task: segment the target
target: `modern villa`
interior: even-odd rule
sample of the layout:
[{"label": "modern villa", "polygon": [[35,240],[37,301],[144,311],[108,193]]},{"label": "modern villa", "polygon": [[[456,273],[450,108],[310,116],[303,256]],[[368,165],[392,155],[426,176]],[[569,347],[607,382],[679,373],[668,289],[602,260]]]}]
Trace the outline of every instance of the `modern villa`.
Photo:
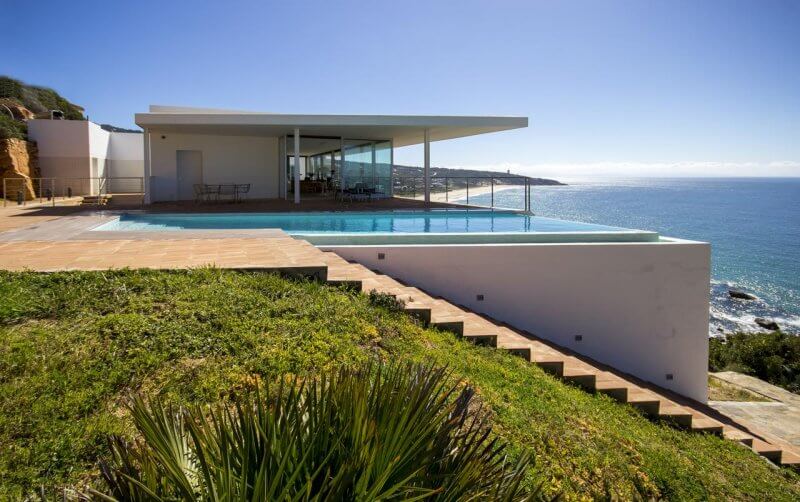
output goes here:
[{"label": "modern villa", "polygon": [[[654,232],[543,218],[529,211],[463,204],[433,205],[430,143],[527,127],[526,117],[346,115],[307,115],[262,113],[151,105],[150,112],[135,114],[135,121],[145,133],[125,135],[141,142],[141,158],[119,164],[127,168],[141,168],[144,210],[109,212],[80,220],[79,239],[168,237],[173,239],[268,236],[280,232],[401,281],[431,295],[536,336],[645,381],[700,402],[707,401],[707,384],[710,245],[667,237]],[[392,172],[395,148],[423,144],[424,158],[418,198],[411,207],[396,197]],[[66,128],[93,143],[107,145],[107,159],[118,153],[113,132],[109,139],[88,122],[38,121],[34,126],[41,150],[54,159],[65,135],[54,132]],[[75,165],[94,169],[95,161],[84,157],[68,162],[67,176],[75,176]],[[282,203],[260,211],[253,206],[219,203],[244,200]],[[366,211],[358,204],[359,196],[383,203],[377,211]],[[104,172],[113,187],[116,161]],[[54,162],[48,161],[48,176],[60,177]],[[519,187],[527,208],[532,193]]]}]

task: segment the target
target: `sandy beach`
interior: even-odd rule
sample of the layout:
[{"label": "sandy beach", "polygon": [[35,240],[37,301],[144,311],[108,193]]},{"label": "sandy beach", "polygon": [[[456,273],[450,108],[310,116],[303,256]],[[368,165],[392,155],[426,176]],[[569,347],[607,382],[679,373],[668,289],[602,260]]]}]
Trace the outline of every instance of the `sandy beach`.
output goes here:
[{"label": "sandy beach", "polygon": [[[431,202],[454,202],[467,198],[467,188],[452,190],[448,192],[437,192],[431,193]],[[470,197],[491,193],[493,187],[489,186],[475,186],[469,188],[468,192]],[[501,191],[522,187],[524,185],[495,185],[494,190],[495,194]],[[394,195],[395,197],[419,200],[424,200],[424,194],[420,191],[414,197],[403,195]]]}]

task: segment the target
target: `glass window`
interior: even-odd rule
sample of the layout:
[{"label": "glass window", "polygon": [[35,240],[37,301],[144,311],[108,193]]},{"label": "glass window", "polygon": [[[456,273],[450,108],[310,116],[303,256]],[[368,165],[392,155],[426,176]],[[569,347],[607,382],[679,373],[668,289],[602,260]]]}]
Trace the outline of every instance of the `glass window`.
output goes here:
[{"label": "glass window", "polygon": [[358,183],[365,188],[374,189],[378,192],[390,195],[391,191],[392,163],[392,141],[345,140],[345,160],[342,172],[342,185],[346,188],[354,188]]}]

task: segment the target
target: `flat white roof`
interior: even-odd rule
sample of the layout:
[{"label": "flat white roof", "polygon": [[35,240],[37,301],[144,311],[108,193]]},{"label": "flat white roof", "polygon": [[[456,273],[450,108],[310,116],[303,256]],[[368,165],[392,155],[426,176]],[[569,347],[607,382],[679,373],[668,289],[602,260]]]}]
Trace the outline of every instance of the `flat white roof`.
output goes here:
[{"label": "flat white roof", "polygon": [[392,140],[395,147],[422,143],[425,129],[429,129],[430,141],[437,141],[527,127],[528,117],[490,116],[349,115],[321,115],[268,113],[152,105],[148,113],[137,113],[134,118],[137,125],[155,132],[187,133],[217,135],[268,136],[292,135],[296,127],[303,136],[338,137],[371,140]]}]

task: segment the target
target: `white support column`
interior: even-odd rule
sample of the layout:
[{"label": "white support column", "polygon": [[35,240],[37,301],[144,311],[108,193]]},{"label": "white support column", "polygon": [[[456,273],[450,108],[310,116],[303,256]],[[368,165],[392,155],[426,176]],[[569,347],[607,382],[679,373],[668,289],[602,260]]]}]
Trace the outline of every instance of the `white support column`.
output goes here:
[{"label": "white support column", "polygon": [[300,201],[300,137],[299,128],[294,128],[294,161],[293,165],[294,187],[294,203],[299,205]]},{"label": "white support column", "polygon": [[427,206],[430,204],[430,145],[429,130],[425,128],[424,135],[424,200]]},{"label": "white support column", "polygon": [[279,138],[278,157],[278,199],[286,199],[287,195],[287,191],[286,187],[287,181],[286,177],[287,173],[286,158],[286,136],[282,136]]},{"label": "white support column", "polygon": [[143,186],[144,194],[144,204],[150,204],[152,200],[152,187],[150,182],[151,174],[151,158],[150,137],[150,133],[148,129],[145,129],[143,134],[144,156]]},{"label": "white support column", "polygon": [[339,175],[340,185],[340,191],[343,192],[348,187],[344,186],[346,185],[345,171],[344,169],[345,163],[345,142],[343,137],[340,137],[340,148],[341,152],[340,159]]},{"label": "white support column", "polygon": [[376,184],[376,153],[375,142],[371,142],[371,153],[372,175],[372,188],[374,188]]},{"label": "white support column", "polygon": [[393,152],[394,148],[393,141],[390,141],[390,159],[389,182],[389,197],[393,197],[394,175],[394,159]]}]

